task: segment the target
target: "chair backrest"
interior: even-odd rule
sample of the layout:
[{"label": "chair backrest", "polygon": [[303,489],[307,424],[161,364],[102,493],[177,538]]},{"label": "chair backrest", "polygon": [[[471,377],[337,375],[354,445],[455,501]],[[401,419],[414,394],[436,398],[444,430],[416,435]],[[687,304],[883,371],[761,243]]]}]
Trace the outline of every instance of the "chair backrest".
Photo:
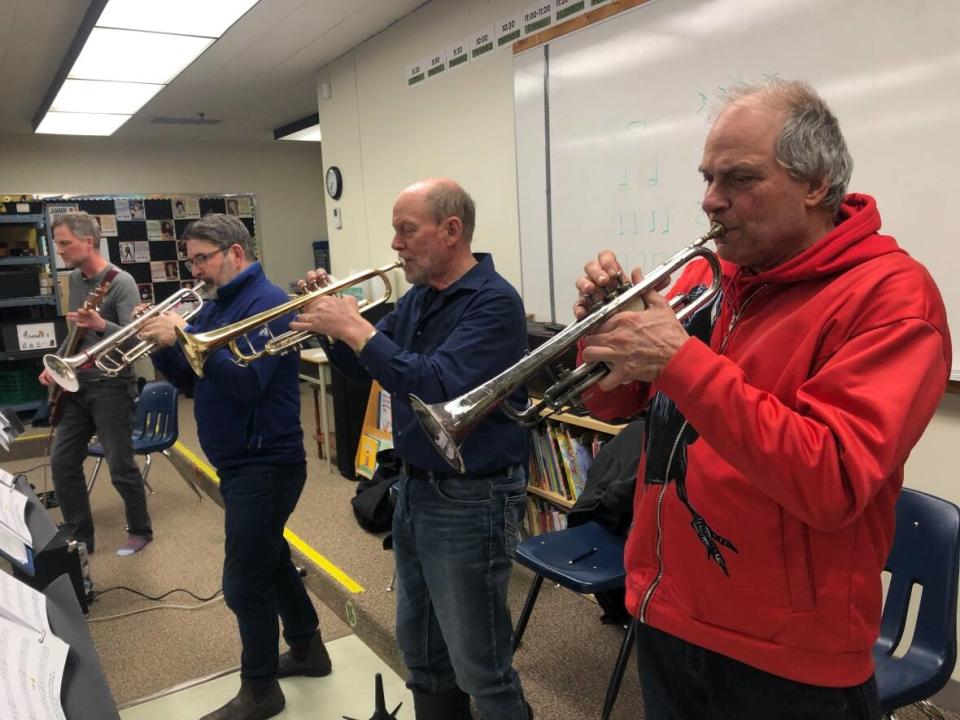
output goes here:
[{"label": "chair backrest", "polygon": [[134,435],[141,443],[148,442],[152,445],[156,445],[155,450],[161,450],[171,446],[176,442],[178,435],[177,389],[167,381],[156,381],[145,384],[137,401]]},{"label": "chair backrest", "polygon": [[952,503],[925,493],[904,488],[897,504],[894,544],[886,565],[891,576],[881,622],[880,634],[874,652],[890,655],[901,641],[907,619],[912,588],[915,584],[923,587],[913,637],[908,653],[921,652],[937,657],[941,664],[937,677],[930,684],[941,683],[930,694],[940,689],[949,678],[956,662],[957,646],[956,620],[960,569],[960,509]]}]

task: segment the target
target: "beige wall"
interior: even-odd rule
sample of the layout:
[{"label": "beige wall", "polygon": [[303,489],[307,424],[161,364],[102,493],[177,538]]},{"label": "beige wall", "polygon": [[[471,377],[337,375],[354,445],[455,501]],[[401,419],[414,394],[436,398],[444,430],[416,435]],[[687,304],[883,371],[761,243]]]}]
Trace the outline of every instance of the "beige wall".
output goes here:
[{"label": "beige wall", "polygon": [[[330,224],[332,261],[336,272],[387,262],[391,258],[389,218],[392,201],[399,189],[423,176],[447,174],[461,181],[478,202],[477,248],[493,252],[501,272],[519,288],[520,280],[513,101],[513,62],[511,52],[501,51],[412,90],[404,85],[407,65],[481,28],[531,4],[506,0],[435,0],[319,71],[318,82],[330,84],[331,98],[318,100],[326,164],[337,164],[343,172],[346,190],[339,204],[328,200],[327,217],[336,203],[343,209],[344,227],[338,231]],[[956,449],[960,431],[960,395],[945,396],[933,421],[907,463],[906,484],[960,503],[960,484],[956,479]]]},{"label": "beige wall", "polygon": [[7,193],[144,194],[208,193],[217,194],[237,192],[256,193],[258,229],[264,267],[272,280],[283,288],[313,266],[312,242],[326,237],[320,148],[318,143],[288,142],[237,144],[196,142],[132,141],[105,138],[58,136],[0,136],[0,191]]}]

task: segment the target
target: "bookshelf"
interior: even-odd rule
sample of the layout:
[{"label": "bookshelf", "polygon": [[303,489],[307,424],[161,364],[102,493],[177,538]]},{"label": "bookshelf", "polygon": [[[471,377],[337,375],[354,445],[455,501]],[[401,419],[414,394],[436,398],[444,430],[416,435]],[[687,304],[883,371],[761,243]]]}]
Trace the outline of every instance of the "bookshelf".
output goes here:
[{"label": "bookshelf", "polygon": [[526,532],[531,536],[566,528],[566,514],[574,505],[585,483],[587,470],[602,446],[622,429],[623,425],[606,423],[592,417],[565,413],[554,413],[544,410],[544,421],[530,432],[530,456]]}]

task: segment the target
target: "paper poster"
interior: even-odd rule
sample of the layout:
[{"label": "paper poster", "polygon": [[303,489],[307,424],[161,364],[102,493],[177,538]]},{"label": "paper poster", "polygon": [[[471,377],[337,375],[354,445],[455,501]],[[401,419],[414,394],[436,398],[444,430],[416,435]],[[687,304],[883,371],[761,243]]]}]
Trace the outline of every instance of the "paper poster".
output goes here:
[{"label": "paper poster", "polygon": [[514,16],[506,18],[496,24],[496,45],[497,49],[511,46],[515,41],[520,39],[522,28],[522,15],[518,14]]},{"label": "paper poster", "polygon": [[116,216],[112,215],[95,215],[100,227],[100,233],[101,237],[117,237],[118,233],[117,222]]},{"label": "paper poster", "polygon": [[447,68],[451,70],[469,64],[470,56],[470,47],[469,42],[465,40],[458,43],[446,49],[447,64]]},{"label": "paper poster", "polygon": [[129,242],[125,241],[119,243],[121,264],[149,262],[150,260],[149,245],[147,241],[135,241]]},{"label": "paper poster", "polygon": [[143,200],[135,199],[130,199],[128,203],[129,212],[131,220],[145,220],[145,208]]},{"label": "paper poster", "polygon": [[150,283],[139,283],[137,285],[141,302],[152,304],[154,303],[154,298],[153,285]]},{"label": "paper poster", "polygon": [[128,221],[132,219],[131,216],[129,201],[125,199],[114,199],[115,216],[118,221]]},{"label": "paper poster", "polygon": [[242,217],[252,217],[252,201],[250,197],[239,196],[241,197],[230,197],[225,200],[225,210],[227,215]]},{"label": "paper poster", "polygon": [[421,60],[409,66],[407,73],[407,83],[408,87],[418,86],[426,81],[426,70],[427,60]]},{"label": "paper poster", "polygon": [[526,9],[523,13],[523,35],[526,36],[539,32],[552,24],[553,20],[553,4],[552,0],[543,0]]},{"label": "paper poster", "polygon": [[51,322],[47,323],[34,323],[20,324],[16,325],[19,350],[24,351],[51,348],[57,348],[56,334],[54,323]]},{"label": "paper poster", "polygon": [[146,223],[147,239],[150,241],[156,241],[164,239],[161,233],[161,220],[147,220]]},{"label": "paper poster", "polygon": [[152,282],[160,282],[179,281],[179,262],[170,260],[172,261],[150,261],[151,273]]},{"label": "paper poster", "polygon": [[492,26],[476,33],[471,40],[471,59],[475,59],[494,50],[495,46],[495,32]]},{"label": "paper poster", "polygon": [[173,220],[159,220],[160,230],[160,240],[175,240],[176,238],[175,224]]},{"label": "paper poster", "polygon": [[554,10],[554,16],[557,22],[565,20],[583,11],[586,6],[586,0],[553,0]]},{"label": "paper poster", "polygon": [[199,200],[195,198],[188,198],[182,197],[180,198],[175,198],[171,200],[172,211],[174,219],[200,219]]},{"label": "paper poster", "polygon": [[443,73],[447,68],[446,55],[445,51],[442,51],[433,55],[428,59],[427,68],[427,76],[429,80]]}]

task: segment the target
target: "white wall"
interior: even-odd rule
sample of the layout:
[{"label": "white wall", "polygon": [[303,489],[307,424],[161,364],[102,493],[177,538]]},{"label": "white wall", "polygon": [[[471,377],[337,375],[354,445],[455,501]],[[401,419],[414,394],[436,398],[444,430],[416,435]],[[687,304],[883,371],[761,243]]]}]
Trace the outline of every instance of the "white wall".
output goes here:
[{"label": "white wall", "polygon": [[[493,252],[500,271],[520,289],[520,275],[513,97],[513,54],[502,50],[411,90],[405,86],[407,66],[485,26],[532,5],[525,0],[434,0],[319,71],[318,82],[330,83],[331,97],[318,99],[325,163],[338,165],[343,173],[345,190],[340,203],[327,202],[333,267],[337,273],[390,261],[390,215],[393,198],[405,185],[428,175],[449,175],[459,180],[478,202],[477,248]],[[909,459],[906,470],[906,484],[960,504],[960,485],[957,481],[956,445],[960,434],[960,395],[946,395],[931,425]],[[344,229],[334,230],[329,214],[336,204],[343,209]]]},{"label": "white wall", "polygon": [[130,141],[104,137],[36,136],[0,136],[0,193],[164,194],[193,193],[219,194],[237,192],[256,193],[258,233],[264,267],[272,280],[282,287],[299,278],[313,265],[312,242],[326,237],[320,148],[318,143],[287,142],[241,144],[200,142]]},{"label": "white wall", "polygon": [[[403,188],[425,177],[447,175],[459,181],[477,202],[477,225],[473,248],[492,253],[499,271],[519,289],[520,277],[513,109],[513,63],[511,50],[500,50],[415,88],[406,88],[407,66],[519,10],[525,4],[516,0],[435,0],[320,70],[317,82],[330,84],[331,98],[318,97],[325,166],[338,165],[343,173],[344,191],[340,202],[327,201],[327,215],[334,272],[341,276],[350,270],[385,264],[391,260],[391,208],[395,197]],[[337,204],[343,211],[343,230],[335,230],[331,212]]]}]

